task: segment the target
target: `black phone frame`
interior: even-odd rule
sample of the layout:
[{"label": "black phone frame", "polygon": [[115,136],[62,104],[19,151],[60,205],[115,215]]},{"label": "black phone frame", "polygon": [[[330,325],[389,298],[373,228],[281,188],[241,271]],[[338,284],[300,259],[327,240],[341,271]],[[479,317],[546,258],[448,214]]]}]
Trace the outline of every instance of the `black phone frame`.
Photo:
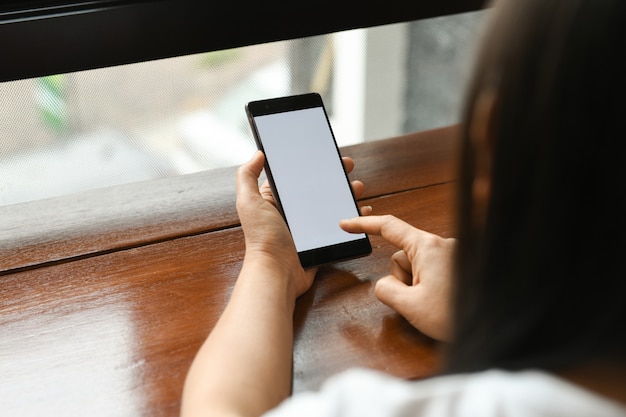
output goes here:
[{"label": "black phone frame", "polygon": [[[320,107],[323,111],[331,133],[338,156],[341,160],[341,153],[337,143],[321,95],[315,92],[251,101],[245,105],[246,114],[258,149],[265,153],[264,148],[254,121],[254,117],[279,113]],[[366,233],[364,238],[299,252],[298,254],[302,267],[309,268],[365,256],[372,254],[372,245]],[[289,224],[283,210],[282,204],[273,179],[271,168],[266,157],[264,169],[278,209],[289,228]],[[349,188],[358,214],[359,210],[357,201],[351,186]],[[343,163],[342,166],[346,181],[351,184]]]}]

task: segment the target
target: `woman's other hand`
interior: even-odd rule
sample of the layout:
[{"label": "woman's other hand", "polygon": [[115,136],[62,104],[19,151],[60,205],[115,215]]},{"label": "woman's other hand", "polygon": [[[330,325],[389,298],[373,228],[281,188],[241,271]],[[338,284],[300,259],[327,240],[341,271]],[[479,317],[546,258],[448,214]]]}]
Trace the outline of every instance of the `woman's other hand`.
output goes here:
[{"label": "woman's other hand", "polygon": [[380,300],[406,318],[412,325],[425,334],[439,340],[450,340],[452,331],[451,326],[452,257],[456,243],[455,239],[441,237],[416,228],[392,215],[360,217],[341,221],[341,228],[352,233],[364,233],[381,236],[399,250],[392,255],[391,274],[381,278],[375,284],[375,294]]}]

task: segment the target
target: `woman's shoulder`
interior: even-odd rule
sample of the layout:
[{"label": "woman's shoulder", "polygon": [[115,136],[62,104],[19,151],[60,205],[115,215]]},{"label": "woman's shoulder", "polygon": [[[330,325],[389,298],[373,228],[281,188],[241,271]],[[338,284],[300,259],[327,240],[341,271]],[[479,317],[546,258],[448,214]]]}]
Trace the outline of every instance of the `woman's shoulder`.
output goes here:
[{"label": "woman's shoulder", "polygon": [[351,369],[331,378],[316,392],[308,392],[296,394],[267,416],[297,415],[302,416],[402,416],[409,415],[422,417],[441,416],[467,417],[479,415],[485,417],[531,416],[535,417],[567,415],[571,417],[594,415],[595,416],[626,417],[626,408],[548,373],[536,370],[513,372],[494,370],[475,373],[439,376],[417,381],[402,380],[377,371],[362,369]]}]

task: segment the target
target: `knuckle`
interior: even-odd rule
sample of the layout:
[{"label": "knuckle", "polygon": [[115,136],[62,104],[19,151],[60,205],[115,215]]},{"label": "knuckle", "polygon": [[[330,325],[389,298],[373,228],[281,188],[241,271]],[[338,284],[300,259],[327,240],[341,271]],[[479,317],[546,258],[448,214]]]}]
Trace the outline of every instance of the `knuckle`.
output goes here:
[{"label": "knuckle", "polygon": [[382,215],[380,219],[383,226],[386,225],[388,225],[394,222],[396,218],[393,215],[389,214],[384,214],[386,215]]},{"label": "knuckle", "polygon": [[423,242],[422,244],[426,247],[438,248],[442,247],[446,245],[445,239],[437,235],[433,234],[429,234],[424,237]]}]

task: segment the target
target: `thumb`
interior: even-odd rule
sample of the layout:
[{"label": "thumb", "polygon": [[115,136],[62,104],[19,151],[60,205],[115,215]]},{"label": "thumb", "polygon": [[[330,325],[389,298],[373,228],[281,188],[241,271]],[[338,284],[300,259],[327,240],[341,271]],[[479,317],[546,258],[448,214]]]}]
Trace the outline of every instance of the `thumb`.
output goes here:
[{"label": "thumb", "polygon": [[236,201],[238,214],[243,210],[259,195],[258,178],[263,168],[264,160],[264,156],[262,152],[256,151],[252,158],[247,162],[238,168],[236,178]]},{"label": "thumb", "polygon": [[374,293],[379,300],[406,318],[410,316],[411,311],[413,311],[414,307],[410,293],[412,287],[393,275],[388,275],[378,280],[375,285]]},{"label": "thumb", "polygon": [[264,166],[264,154],[260,151],[256,151],[250,160],[242,165],[238,168],[236,180],[237,189],[247,192],[254,191],[258,191],[258,179]]}]

